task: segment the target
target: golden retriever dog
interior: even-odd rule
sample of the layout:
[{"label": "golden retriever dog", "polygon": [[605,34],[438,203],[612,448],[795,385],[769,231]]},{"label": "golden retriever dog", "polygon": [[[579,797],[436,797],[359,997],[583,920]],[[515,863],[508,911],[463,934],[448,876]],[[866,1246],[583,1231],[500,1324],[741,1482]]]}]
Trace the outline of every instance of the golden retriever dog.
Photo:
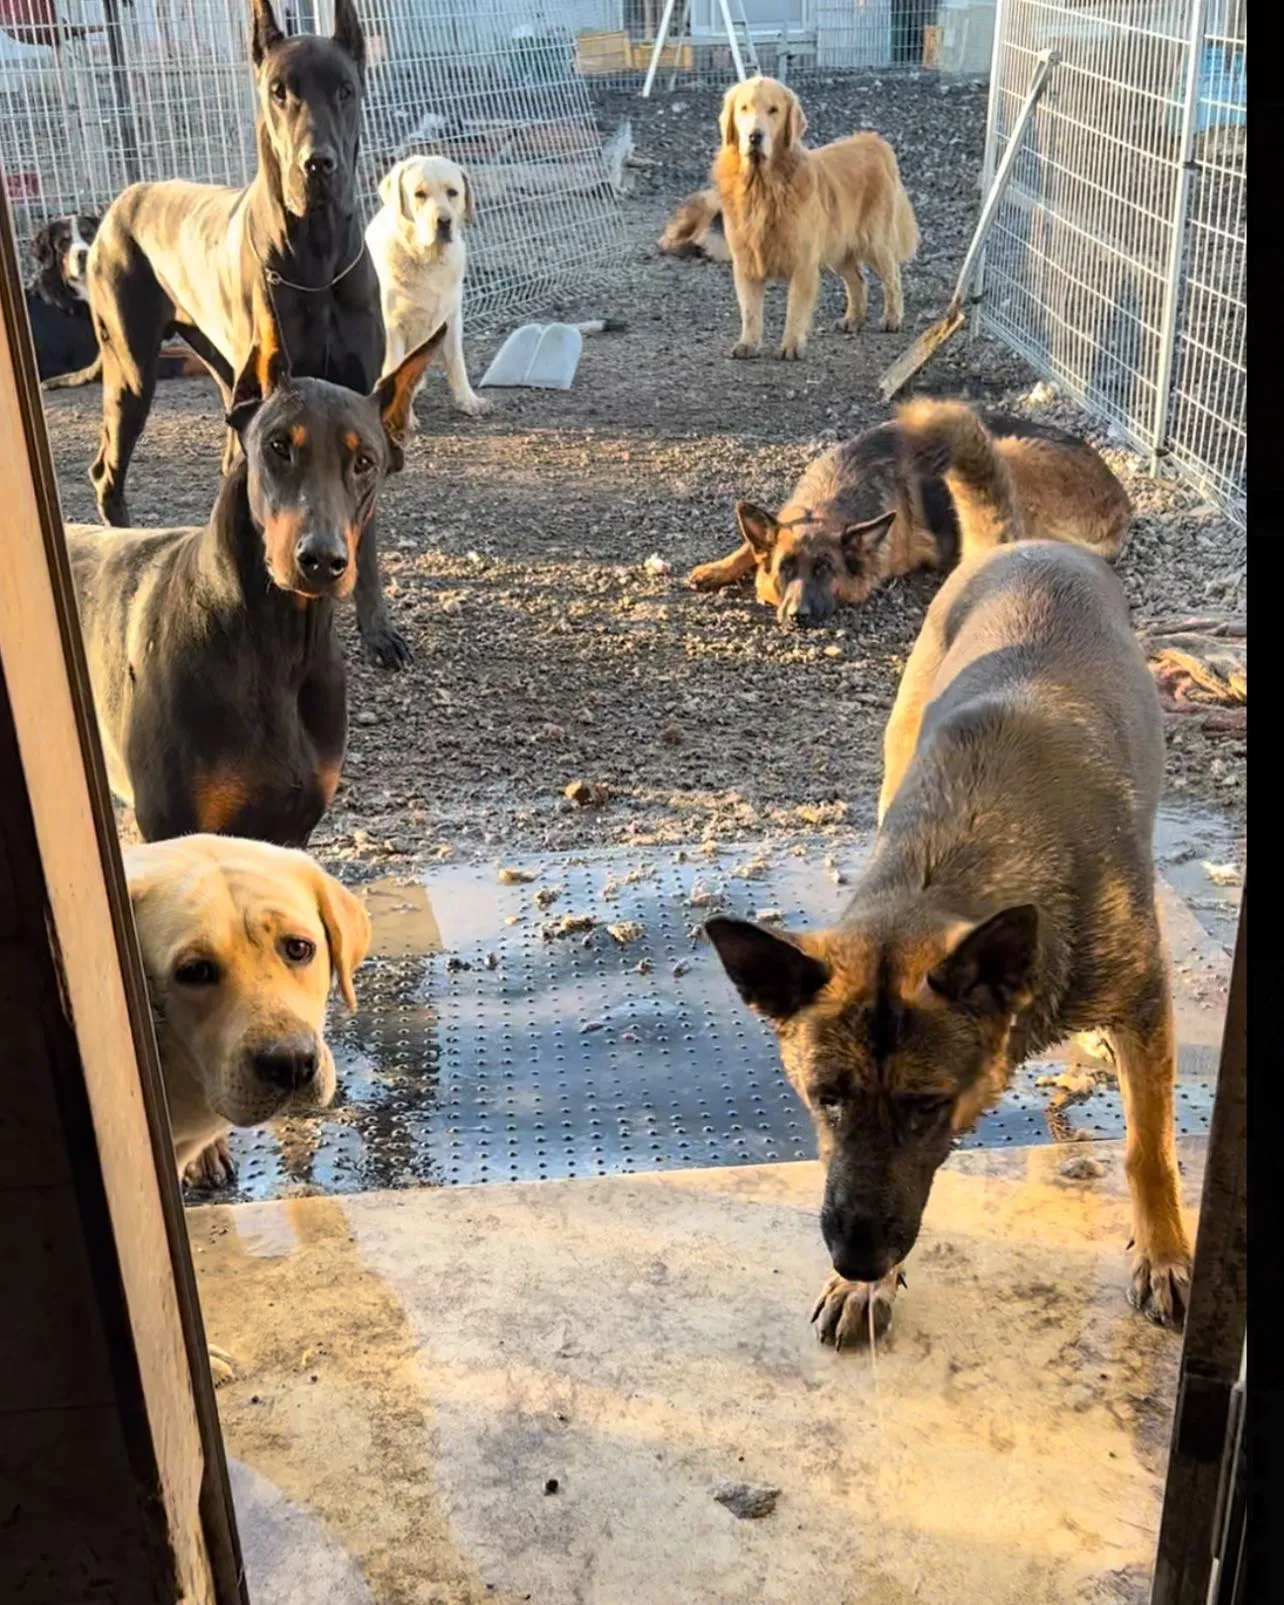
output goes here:
[{"label": "golden retriever dog", "polygon": [[[883,284],[884,330],[899,330],[904,315],[900,267],[913,256],[919,241],[918,226],[891,146],[874,132],[850,135],[812,152],[801,144],[807,121],[794,92],[773,79],[757,76],[728,89],[720,116],[722,143],[711,172],[731,253],[736,291],[742,315],[742,330],[731,356],[756,357],[762,345],[764,292],[768,280],[788,281],[786,325],[779,355],[785,361],[802,357],[810,331],[822,267],[837,273],[847,288],[846,312],[837,327],[850,333],[860,328],[867,311],[867,292],[861,268],[868,263]],[[700,196],[686,202],[699,227]]]},{"label": "golden retriever dog", "polygon": [[[409,353],[419,347],[443,322],[447,325],[441,356],[456,409],[471,416],[488,411],[491,404],[472,389],[463,354],[463,287],[468,258],[462,230],[474,221],[474,205],[467,175],[456,163],[442,156],[412,156],[397,163],[380,182],[378,193],[383,203],[368,225],[365,238],[378,275],[386,338],[384,373],[394,372]],[[412,398],[411,425],[416,423]]]},{"label": "golden retriever dog", "polygon": [[838,607],[858,605],[889,579],[919,568],[950,569],[959,559],[1031,534],[1083,546],[1111,562],[1119,555],[1132,513],[1127,491],[1092,447],[1071,434],[1024,418],[974,410],[963,402],[918,398],[901,408],[896,418],[826,452],[807,468],[784,507],[775,515],[745,500],[735,503],[741,546],[728,557],[693,568],[688,581],[695,589],[719,589],[753,573],[757,597],[787,626],[815,624],[829,618]]},{"label": "golden retriever dog", "polygon": [[335,1094],[335,1065],[323,1035],[327,1002],[334,981],[350,1009],[355,1007],[353,975],[369,948],[371,922],[362,903],[304,852],[237,837],[197,834],[129,847],[123,860],[149,989],[179,1177],[207,1150],[215,1152],[201,1178],[217,1179],[219,1162],[228,1165],[224,1138],[231,1128],[256,1126],[281,1114],[324,1109]]}]

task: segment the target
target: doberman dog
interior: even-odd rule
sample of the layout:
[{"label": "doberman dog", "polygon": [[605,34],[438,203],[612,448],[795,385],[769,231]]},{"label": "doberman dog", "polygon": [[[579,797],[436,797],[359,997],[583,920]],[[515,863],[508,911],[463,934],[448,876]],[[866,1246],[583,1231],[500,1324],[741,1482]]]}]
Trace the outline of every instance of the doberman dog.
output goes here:
[{"label": "doberman dog", "polygon": [[[104,407],[101,446],[90,471],[101,518],[112,525],[129,524],[124,479],[153,398],[158,350],[167,335],[180,335],[210,368],[229,407],[235,375],[243,370],[265,316],[273,316],[295,372],[368,394],[382,371],[385,345],[377,274],[366,248],[355,194],[366,44],[352,0],[336,0],[334,38],[283,35],[268,0],[253,0],[252,59],[256,75],[258,171],[244,190],[179,181],[137,184],[125,190],[107,209],[89,257],[89,296],[103,361]],[[374,527],[361,542],[355,604],[361,636],[377,662],[395,668],[409,660],[409,646],[392,625],[382,592]],[[225,472],[236,452],[235,438],[229,435]]]},{"label": "doberman dog", "polygon": [[269,323],[235,385],[228,417],[243,446],[203,529],[105,531],[94,526],[69,526],[67,537],[102,741],[112,790],[132,807],[146,841],[197,832],[242,835],[286,846],[304,846],[336,790],[346,739],[346,674],[333,623],[333,603],[352,594],[382,481],[402,466],[412,392],[446,333],[444,325],[366,396],[318,379],[293,378],[275,327]]}]

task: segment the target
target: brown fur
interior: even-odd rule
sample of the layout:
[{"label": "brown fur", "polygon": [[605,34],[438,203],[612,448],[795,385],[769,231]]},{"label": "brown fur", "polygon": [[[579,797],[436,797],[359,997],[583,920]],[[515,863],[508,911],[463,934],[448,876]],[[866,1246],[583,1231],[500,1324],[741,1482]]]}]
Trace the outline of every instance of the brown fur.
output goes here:
[{"label": "brown fur", "polygon": [[[783,623],[806,623],[825,618],[838,607],[858,605],[887,580],[921,567],[944,568],[956,560],[1029,535],[1079,544],[1112,561],[1119,554],[1132,510],[1125,490],[1089,445],[1055,432],[998,434],[966,403],[922,398],[901,407],[897,420],[828,451],[809,466],[779,513],[774,516],[742,500],[735,505],[743,545],[726,559],[693,568],[688,580],[697,589],[717,589],[753,573],[758,600],[776,609]],[[1032,426],[1008,419],[1001,426],[1027,432]]]},{"label": "brown fur", "polygon": [[[785,331],[779,355],[784,359],[801,358],[808,340],[822,267],[838,273],[847,287],[847,307],[839,328],[854,333],[864,320],[868,300],[861,267],[868,264],[880,278],[884,297],[883,329],[900,329],[903,313],[900,266],[914,255],[920,237],[892,147],[876,133],[853,134],[812,152],[801,144],[807,121],[795,94],[772,78],[756,77],[728,89],[720,117],[722,144],[711,174],[726,232],[742,316],[742,331],[732,356],[755,357],[761,348],[764,291],[769,279],[789,282]],[[692,197],[687,227],[701,216],[700,198]]]},{"label": "brown fur", "polygon": [[721,218],[721,205],[716,190],[709,188],[688,196],[676,208],[658,242],[659,251],[679,258],[698,257],[717,262],[731,262],[731,252],[724,233],[717,227]]},{"label": "brown fur", "polygon": [[1154,1321],[1181,1324],[1191,1259],[1180,1207],[1173,1124],[1175,1053],[1169,980],[1154,895],[1152,834],[1163,774],[1162,714],[1118,582],[1099,558],[1061,542],[1025,541],[978,554],[961,565],[935,598],[908,663],[885,735],[885,773],[875,845],[842,921],[832,929],[791,935],[731,919],[710,920],[707,931],[743,999],[777,1027],[785,1072],[814,1117],[826,1183],[822,1227],[836,1270],[813,1312],[823,1339],[840,1343],[889,1320],[902,1262],[915,1242],[931,1183],[955,1136],[1000,1098],[1016,1066],[1068,1036],[1104,1030],[1119,1064],[1127,1126],[1126,1167],[1135,1219],[1132,1301]]}]

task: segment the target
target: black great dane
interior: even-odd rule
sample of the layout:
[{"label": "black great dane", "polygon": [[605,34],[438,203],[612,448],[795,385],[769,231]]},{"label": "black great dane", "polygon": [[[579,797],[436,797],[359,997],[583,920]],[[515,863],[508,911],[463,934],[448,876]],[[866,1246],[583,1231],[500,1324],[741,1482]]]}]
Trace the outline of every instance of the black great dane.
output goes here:
[{"label": "black great dane", "polygon": [[[181,336],[211,369],[230,408],[235,376],[243,370],[266,319],[275,322],[295,377],[324,379],[367,396],[380,378],[385,344],[376,271],[366,249],[355,196],[366,47],[353,0],[335,0],[334,38],[283,35],[268,0],[252,0],[252,59],[256,74],[258,171],[248,189],[238,190],[177,180],[133,185],[111,203],[93,243],[87,269],[90,304],[102,356],[103,423],[100,449],[90,471],[101,517],[110,525],[130,525],[124,489],[128,465],[152,405],[160,346],[167,337]],[[392,625],[382,590],[373,522],[360,542],[355,600],[360,633],[376,662],[400,668],[409,658],[409,646]],[[237,453],[235,435],[229,435],[225,471]]]}]

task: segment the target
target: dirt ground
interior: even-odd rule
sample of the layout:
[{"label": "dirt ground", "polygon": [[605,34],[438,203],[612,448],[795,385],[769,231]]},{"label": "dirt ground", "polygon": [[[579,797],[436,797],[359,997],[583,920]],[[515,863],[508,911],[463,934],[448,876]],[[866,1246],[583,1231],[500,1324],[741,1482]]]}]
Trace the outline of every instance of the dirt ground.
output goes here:
[{"label": "dirt ground", "polygon": [[[631,117],[638,154],[658,162],[624,206],[629,248],[617,276],[597,292],[547,309],[551,315],[626,317],[625,332],[589,338],[570,393],[496,392],[494,412],[476,421],[453,414],[439,374],[418,404],[423,430],[380,504],[384,571],[395,617],[414,645],[414,664],[398,676],[363,661],[350,613],[341,620],[352,663],[350,746],[340,793],[312,841],[321,857],[358,875],[375,866],[410,871],[420,859],[654,842],[853,832],[871,826],[879,781],[881,733],[904,661],[937,580],[922,574],[894,584],[831,627],[788,635],[745,589],[704,597],[685,588],[686,570],[734,545],[732,501],[742,495],[775,507],[814,454],[883,418],[876,375],[946,304],[975,215],[986,98],[983,87],[867,78],[801,84],[813,144],[858,127],[876,127],[894,143],[924,240],[906,275],[906,333],[842,336],[831,327],[843,304],[838,280],[827,281],[804,363],[729,361],[738,324],[729,268],[660,257],[654,246],[671,204],[703,181],[715,136],[716,92],[601,96],[603,130]],[[1245,537],[1173,479],[1150,480],[1136,458],[1047,391],[1024,364],[993,343],[958,336],[919,378],[921,390],[962,395],[1081,429],[1101,447],[1134,496],[1138,517],[1119,570],[1140,624],[1211,609],[1244,611]],[[223,431],[213,385],[194,379],[163,385],[129,482],[134,515],[149,526],[204,522],[215,492]],[[1169,734],[1169,792],[1244,818],[1244,741],[1205,734],[1188,718]],[[94,517],[86,472],[100,423],[98,388],[51,395],[47,412],[67,518]],[[607,784],[610,802],[581,809],[562,794],[576,777]],[[475,382],[507,330],[474,333],[466,345]],[[783,289],[768,298],[768,345],[783,319]]]}]

